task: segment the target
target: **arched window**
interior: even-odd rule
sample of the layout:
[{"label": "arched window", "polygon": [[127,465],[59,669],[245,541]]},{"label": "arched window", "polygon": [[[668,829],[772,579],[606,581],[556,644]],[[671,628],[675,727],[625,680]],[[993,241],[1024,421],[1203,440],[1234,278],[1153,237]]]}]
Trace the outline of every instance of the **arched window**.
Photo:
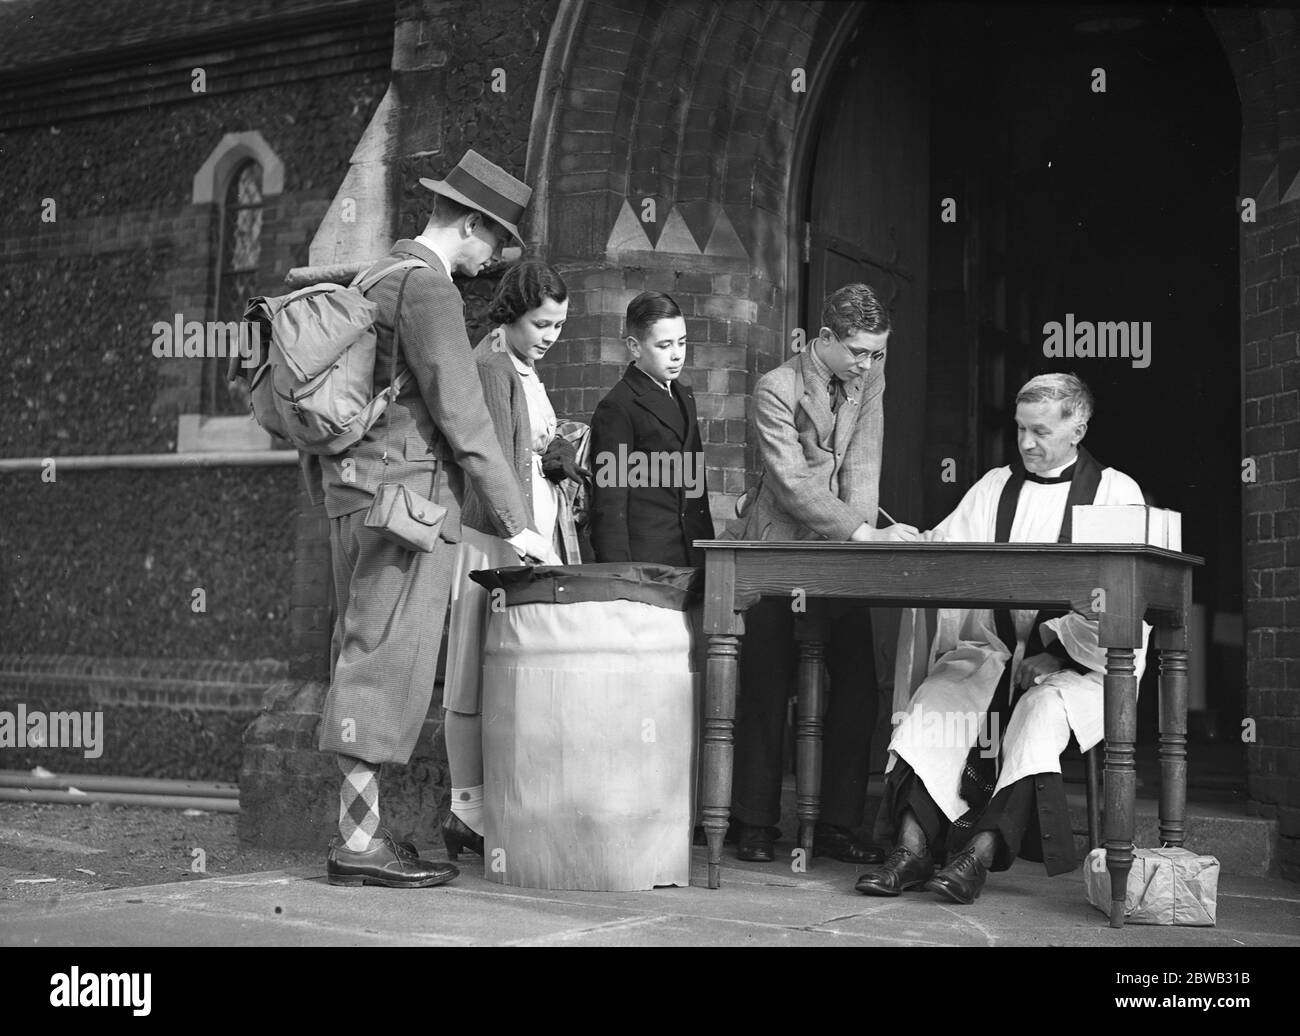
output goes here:
[{"label": "arched window", "polygon": [[[219,233],[217,253],[216,319],[226,323],[241,321],[248,298],[257,293],[263,208],[262,167],[256,160],[248,159],[239,164],[231,174],[219,213]],[[246,401],[233,397],[226,383],[227,359],[211,358],[206,361],[202,405],[203,412],[210,415],[247,413]]]}]

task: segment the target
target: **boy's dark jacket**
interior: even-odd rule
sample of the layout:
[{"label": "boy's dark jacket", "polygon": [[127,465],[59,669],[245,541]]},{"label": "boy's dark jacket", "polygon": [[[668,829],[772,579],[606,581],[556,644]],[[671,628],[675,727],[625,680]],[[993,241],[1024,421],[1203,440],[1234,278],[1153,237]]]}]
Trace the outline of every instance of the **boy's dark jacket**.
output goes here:
[{"label": "boy's dark jacket", "polygon": [[[673,383],[673,397],[631,363],[622,378],[598,404],[591,425],[590,464],[595,483],[592,493],[591,528],[592,545],[597,562],[631,561],[681,566],[702,566],[704,552],[691,547],[693,540],[715,538],[704,471],[703,448],[692,390],[680,381]],[[692,473],[698,495],[688,497],[686,485],[626,488],[621,470],[618,486],[600,486],[601,463],[616,466],[621,445],[629,457],[639,451],[652,459],[667,452],[683,455],[673,471]],[[653,462],[649,468],[660,472],[666,467]],[[680,394],[685,413],[675,397]],[[685,459],[695,454],[688,467]]]}]

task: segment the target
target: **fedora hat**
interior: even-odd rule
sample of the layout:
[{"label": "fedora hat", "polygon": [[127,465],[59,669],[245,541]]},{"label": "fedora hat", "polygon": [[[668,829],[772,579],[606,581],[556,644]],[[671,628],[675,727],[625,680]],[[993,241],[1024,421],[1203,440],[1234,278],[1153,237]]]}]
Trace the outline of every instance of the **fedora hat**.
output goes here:
[{"label": "fedora hat", "polygon": [[517,242],[524,244],[516,226],[523,215],[532,193],[531,188],[470,148],[455,166],[441,181],[422,177],[418,182],[424,187],[490,217],[507,229]]}]

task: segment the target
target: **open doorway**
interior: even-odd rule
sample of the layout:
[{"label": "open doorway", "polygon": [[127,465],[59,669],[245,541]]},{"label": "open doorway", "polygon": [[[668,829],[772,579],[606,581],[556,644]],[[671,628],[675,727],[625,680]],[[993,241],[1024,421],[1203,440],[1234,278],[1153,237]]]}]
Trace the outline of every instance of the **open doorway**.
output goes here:
[{"label": "open doorway", "polygon": [[[1238,226],[1236,213],[1241,117],[1235,83],[1221,44],[1203,11],[1183,8],[943,4],[921,6],[863,5],[836,56],[814,123],[795,165],[791,236],[801,254],[798,302],[790,308],[810,327],[823,294],[850,280],[865,280],[889,297],[896,327],[888,362],[882,503],[898,518],[926,528],[942,519],[981,473],[1014,457],[1012,412],[1015,392],[1031,375],[1054,370],[1074,371],[1091,386],[1099,404],[1086,441],[1096,457],[1134,476],[1155,504],[1182,512],[1184,550],[1207,558],[1195,581],[1194,668],[1205,678],[1192,689],[1191,789],[1205,797],[1245,798],[1245,755],[1236,736],[1243,707]],[[1044,324],[1075,319],[1149,327],[1148,355],[1057,359],[1044,354]],[[1152,665],[1139,698],[1140,755],[1154,771],[1157,693]],[[891,649],[887,624],[876,633],[883,650]],[[872,768],[883,759],[878,731]]]},{"label": "open doorway", "polygon": [[[1237,208],[1241,111],[1233,76],[1221,45],[1204,13],[1193,9],[950,5],[932,9],[931,202],[955,198],[958,221],[931,225],[931,300],[927,406],[945,411],[926,418],[927,456],[962,456],[969,478],[954,486],[926,484],[926,521],[948,513],[972,477],[1015,456],[1011,416],[1015,391],[1031,375],[1072,370],[1090,385],[1099,403],[1086,440],[1095,457],[1135,477],[1154,504],[1182,512],[1184,549],[1207,560],[1195,577],[1193,633],[1205,654],[1193,653],[1191,790],[1245,797],[1245,753],[1238,737],[1245,693],[1241,642],[1242,574],[1238,232]],[[1124,323],[1144,334],[1143,356],[1134,341],[1127,356],[1058,357],[1045,355],[1045,324],[1069,320]],[[1138,703],[1142,753],[1154,756],[1157,704],[1154,666],[1149,667]]]}]

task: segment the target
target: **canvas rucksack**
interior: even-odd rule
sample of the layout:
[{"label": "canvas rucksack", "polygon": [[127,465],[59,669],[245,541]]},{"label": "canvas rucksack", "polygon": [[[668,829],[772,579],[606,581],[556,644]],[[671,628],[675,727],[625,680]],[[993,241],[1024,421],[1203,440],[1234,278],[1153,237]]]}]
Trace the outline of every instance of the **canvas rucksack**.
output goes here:
[{"label": "canvas rucksack", "polygon": [[[264,429],[293,443],[301,452],[326,456],[339,454],[359,441],[401,389],[408,372],[398,375],[390,389],[375,394],[374,371],[377,336],[373,325],[379,307],[364,294],[389,273],[426,266],[419,258],[371,266],[347,287],[331,283],[314,284],[280,297],[254,297],[248,303],[244,318],[260,324],[260,354],[246,367],[238,356],[231,356],[230,377],[248,377],[249,401],[255,419]],[[400,312],[393,316],[396,327]]]}]

